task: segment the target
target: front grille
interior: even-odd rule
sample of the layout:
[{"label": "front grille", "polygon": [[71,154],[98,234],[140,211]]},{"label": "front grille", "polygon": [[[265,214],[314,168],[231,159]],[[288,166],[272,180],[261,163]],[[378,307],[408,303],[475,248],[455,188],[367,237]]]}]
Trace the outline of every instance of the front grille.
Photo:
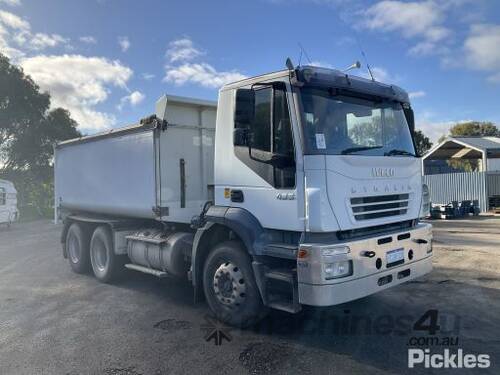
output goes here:
[{"label": "front grille", "polygon": [[350,198],[351,209],[355,219],[359,221],[362,220],[369,220],[406,214],[407,212],[409,200],[409,194],[393,194],[389,195],[384,195]]}]

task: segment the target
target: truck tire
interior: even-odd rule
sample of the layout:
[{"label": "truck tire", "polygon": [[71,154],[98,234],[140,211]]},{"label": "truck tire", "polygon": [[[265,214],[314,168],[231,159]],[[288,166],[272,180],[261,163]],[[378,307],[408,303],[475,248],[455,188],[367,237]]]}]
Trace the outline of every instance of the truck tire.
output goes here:
[{"label": "truck tire", "polygon": [[88,229],[84,225],[75,222],[70,225],[66,237],[66,242],[65,244],[69,263],[73,271],[80,274],[87,273],[90,268],[90,256],[89,252],[90,236]]},{"label": "truck tire", "polygon": [[204,292],[208,305],[218,320],[230,325],[243,328],[254,325],[266,315],[267,309],[263,304],[254,276],[250,258],[243,245],[237,241],[226,241],[215,246],[210,252],[204,264],[203,281]]},{"label": "truck tire", "polygon": [[115,280],[123,269],[123,262],[122,258],[114,253],[113,241],[110,229],[106,226],[98,226],[94,231],[90,243],[90,259],[93,272],[96,278],[103,283],[109,283]]}]

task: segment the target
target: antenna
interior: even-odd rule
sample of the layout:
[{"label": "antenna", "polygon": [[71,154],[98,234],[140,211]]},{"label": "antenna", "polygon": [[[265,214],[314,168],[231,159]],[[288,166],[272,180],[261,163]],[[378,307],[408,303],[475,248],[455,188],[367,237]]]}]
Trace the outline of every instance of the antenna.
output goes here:
[{"label": "antenna", "polygon": [[360,49],[362,55],[364,59],[369,73],[371,77],[372,81],[375,81],[375,79],[372,72],[370,65],[368,61],[368,59],[360,43],[358,38],[356,36],[356,39],[358,46]]},{"label": "antenna", "polygon": [[298,45],[301,50],[301,53],[303,53],[309,62],[311,65],[312,63],[312,62],[303,46],[302,46],[300,42],[298,42]]},{"label": "antenna", "polygon": [[344,72],[348,72],[350,70],[355,69],[359,69],[361,67],[361,63],[358,61],[357,61],[344,70],[342,71]]}]

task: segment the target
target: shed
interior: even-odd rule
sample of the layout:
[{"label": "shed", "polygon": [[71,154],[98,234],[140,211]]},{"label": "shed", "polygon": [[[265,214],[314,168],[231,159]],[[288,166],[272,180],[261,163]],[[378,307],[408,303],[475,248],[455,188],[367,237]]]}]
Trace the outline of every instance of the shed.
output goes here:
[{"label": "shed", "polygon": [[500,137],[448,137],[432,148],[422,157],[424,174],[434,174],[460,172],[446,163],[447,160],[471,160],[478,161],[478,172],[496,171],[500,171]]},{"label": "shed", "polygon": [[[448,137],[428,151],[422,158],[422,166],[424,174],[424,182],[428,185],[432,202],[436,203],[447,204],[453,201],[470,200],[478,200],[482,211],[500,208],[500,137]],[[465,173],[446,162],[450,160],[477,161],[477,170]]]}]

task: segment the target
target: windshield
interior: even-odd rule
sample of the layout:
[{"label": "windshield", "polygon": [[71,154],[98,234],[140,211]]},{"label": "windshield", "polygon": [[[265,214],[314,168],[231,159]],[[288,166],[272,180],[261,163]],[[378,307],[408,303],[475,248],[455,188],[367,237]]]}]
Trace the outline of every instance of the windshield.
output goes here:
[{"label": "windshield", "polygon": [[333,95],[327,89],[303,88],[301,91],[304,134],[307,154],[329,154],[338,155],[347,154],[377,156],[415,156],[415,152],[409,129],[401,103],[386,101],[374,101],[352,97]]}]

